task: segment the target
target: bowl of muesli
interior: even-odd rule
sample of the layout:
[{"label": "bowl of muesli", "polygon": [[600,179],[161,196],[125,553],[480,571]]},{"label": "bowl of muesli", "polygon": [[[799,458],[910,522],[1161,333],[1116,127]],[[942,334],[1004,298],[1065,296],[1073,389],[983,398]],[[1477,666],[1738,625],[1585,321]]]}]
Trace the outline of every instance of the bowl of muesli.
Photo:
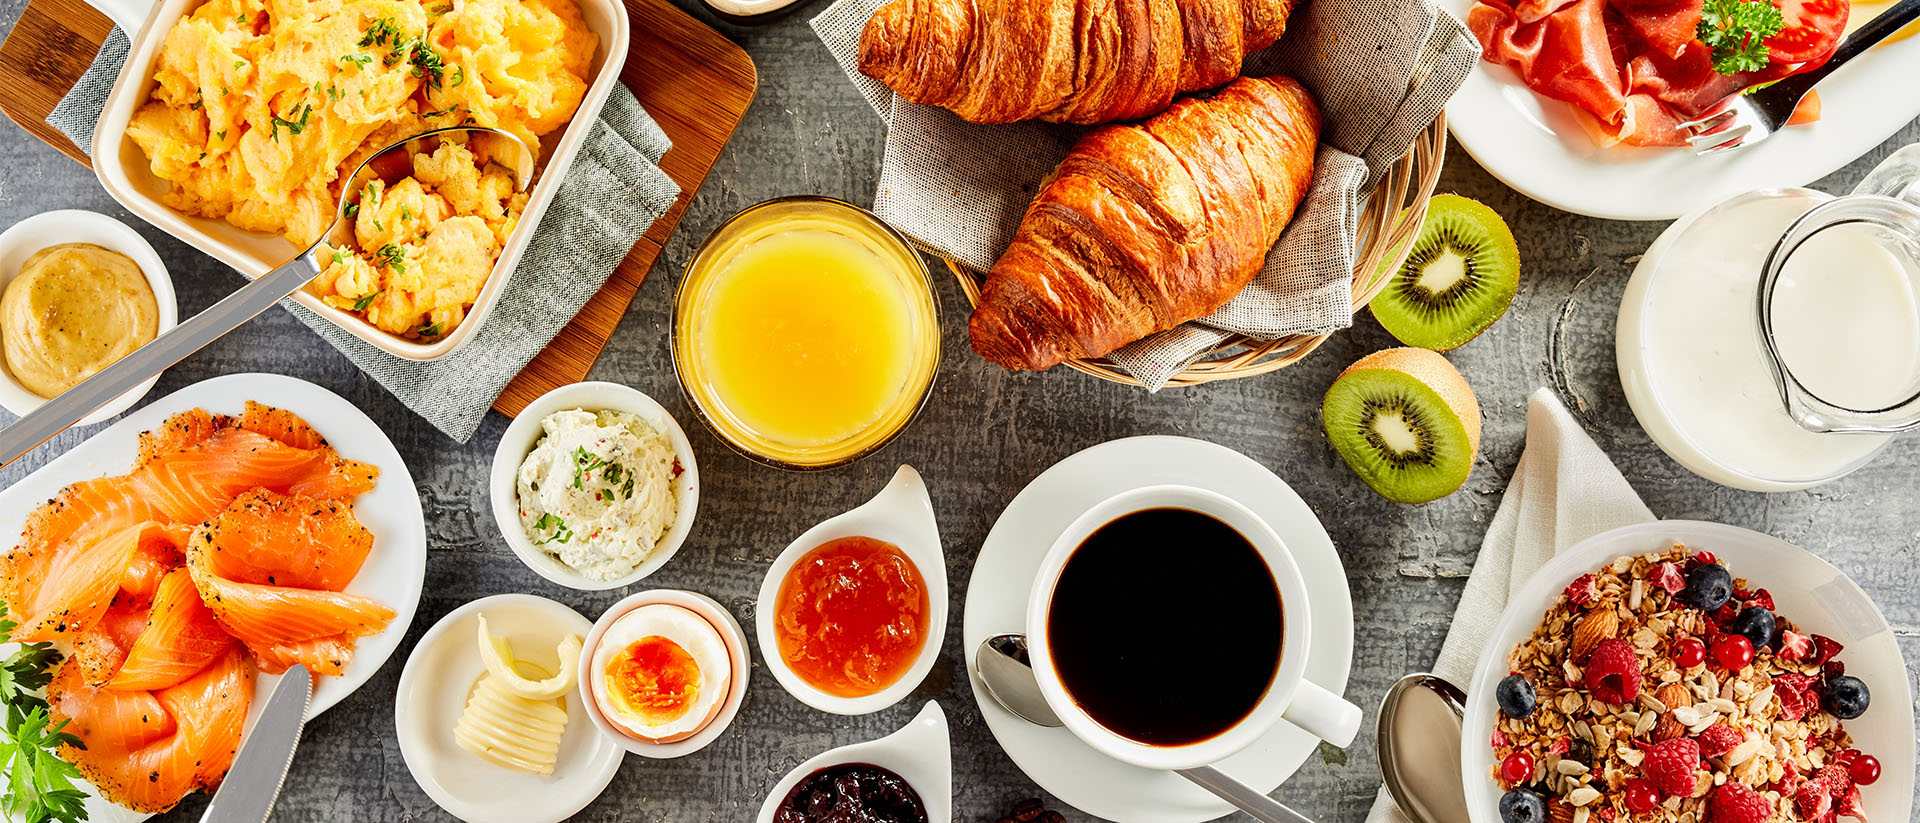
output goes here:
[{"label": "bowl of muesli", "polygon": [[1908,821],[1912,812],[1915,756],[1912,694],[1894,633],[1866,593],[1829,563],[1778,538],[1731,526],[1693,521],[1663,521],[1621,528],[1590,538],[1557,555],[1516,592],[1489,639],[1470,689],[1462,743],[1463,781],[1473,823],[1833,823],[1841,820]]}]

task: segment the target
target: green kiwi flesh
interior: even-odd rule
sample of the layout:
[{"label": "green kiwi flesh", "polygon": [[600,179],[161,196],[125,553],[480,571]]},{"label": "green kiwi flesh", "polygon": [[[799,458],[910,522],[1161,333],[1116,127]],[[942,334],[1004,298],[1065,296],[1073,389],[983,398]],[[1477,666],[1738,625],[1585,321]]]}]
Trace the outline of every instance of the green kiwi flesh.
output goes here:
[{"label": "green kiwi flesh", "polygon": [[1497,213],[1474,200],[1446,193],[1431,198],[1425,219],[1405,261],[1392,275],[1388,284],[1369,304],[1376,319],[1390,334],[1407,345],[1439,351],[1455,349],[1480,335],[1507,311],[1516,294],[1520,270],[1519,252],[1512,233]]},{"label": "green kiwi flesh", "polygon": [[1477,401],[1457,371],[1436,353],[1416,349],[1397,349],[1368,356],[1340,375],[1329,389],[1323,401],[1323,423],[1331,446],[1369,487],[1391,501],[1422,504],[1448,495],[1466,483],[1476,457],[1481,419]]}]

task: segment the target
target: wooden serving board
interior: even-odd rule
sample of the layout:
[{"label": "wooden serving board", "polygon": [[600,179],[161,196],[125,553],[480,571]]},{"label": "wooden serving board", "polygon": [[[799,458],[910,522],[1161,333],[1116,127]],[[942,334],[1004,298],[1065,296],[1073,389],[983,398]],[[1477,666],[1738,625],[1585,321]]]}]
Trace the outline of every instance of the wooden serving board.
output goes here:
[{"label": "wooden serving board", "polygon": [[[664,0],[624,0],[631,19],[630,49],[620,78],[672,139],[673,146],[660,165],[682,187],[679,199],[636,243],[605,284],[555,338],[504,390],[492,407],[511,417],[548,390],[584,379],[618,325],[629,304],[749,106],[757,88],[757,71],[750,57],[738,46]],[[0,49],[0,111],[33,135],[90,168],[88,157],[62,134],[45,123],[46,116],[89,66],[112,26],[108,19],[82,0],[31,0]]]}]

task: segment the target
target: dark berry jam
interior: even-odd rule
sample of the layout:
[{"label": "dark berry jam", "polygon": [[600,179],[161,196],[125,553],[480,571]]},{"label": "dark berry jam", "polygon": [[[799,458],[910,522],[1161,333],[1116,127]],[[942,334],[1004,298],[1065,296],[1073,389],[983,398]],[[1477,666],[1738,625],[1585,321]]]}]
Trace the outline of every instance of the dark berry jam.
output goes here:
[{"label": "dark berry jam", "polygon": [[773,819],[774,823],[928,823],[928,817],[921,800],[912,787],[895,772],[873,765],[856,763],[834,766],[814,772],[799,782],[782,802]]}]

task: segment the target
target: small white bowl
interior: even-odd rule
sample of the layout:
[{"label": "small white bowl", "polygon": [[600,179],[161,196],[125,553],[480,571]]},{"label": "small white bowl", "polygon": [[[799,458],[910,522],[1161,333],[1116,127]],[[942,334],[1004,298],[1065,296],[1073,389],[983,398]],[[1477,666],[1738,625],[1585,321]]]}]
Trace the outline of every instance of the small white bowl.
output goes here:
[{"label": "small white bowl", "polygon": [[405,663],[395,698],[395,725],[400,749],[409,772],[427,795],[446,811],[470,823],[554,823],[569,818],[597,798],[610,783],[625,755],[614,741],[581,716],[590,702],[579,685],[566,695],[567,721],[554,776],[546,777],[510,770],[488,763],[458,747],[453,734],[474,682],[486,671],[477,647],[477,614],[486,613],[490,631],[507,638],[517,653],[536,660],[552,656],[555,647],[566,634],[586,635],[593,624],[572,609],[548,599],[526,594],[502,594],[469,602],[450,613],[425,633]]},{"label": "small white bowl", "polygon": [[[660,404],[636,389],[609,382],[581,382],[557,388],[531,402],[506,429],[495,452],[490,475],[490,496],[495,522],[518,559],[546,580],[577,590],[592,591],[622,588],[645,578],[663,566],[685,541],[693,525],[698,505],[698,468],[691,445],[682,428]],[[575,409],[620,411],[635,414],[666,435],[684,472],[676,479],[678,506],[674,521],[645,561],[625,576],[609,580],[594,580],[565,565],[554,555],[540,549],[528,537],[517,515],[517,475],[521,464],[543,436],[542,420],[555,412]]]},{"label": "small white bowl", "polygon": [[[157,334],[164,334],[177,325],[178,311],[172,280],[164,263],[149,243],[130,227],[112,217],[89,211],[68,209],[44,212],[22,220],[0,234],[0,293],[4,291],[31,255],[47,247],[65,243],[90,243],[122,254],[132,259],[146,277],[157,302]],[[47,401],[20,384],[0,357],[0,406],[17,415],[26,415]],[[126,411],[146,395],[157,382],[158,374],[80,420],[77,427],[102,423]]]},{"label": "small white bowl", "polygon": [[[750,654],[745,633],[738,621],[719,603],[706,595],[683,590],[653,589],[628,596],[607,609],[594,624],[581,650],[579,669],[587,714],[602,733],[631,753],[654,759],[671,759],[685,756],[703,749],[724,733],[741,708],[747,691],[750,671]],[[591,694],[590,678],[595,676],[593,661],[596,649],[609,626],[625,614],[642,606],[656,604],[676,605],[694,612],[716,628],[727,648],[731,664],[728,693],[717,715],[697,733],[683,740],[671,743],[657,743],[638,739],[628,734],[606,718]]]},{"label": "small white bowl", "polygon": [[764,802],[757,819],[758,823],[771,823],[780,805],[799,782],[816,771],[840,765],[857,763],[882,767],[899,775],[919,795],[929,821],[948,821],[952,819],[952,769],[949,730],[944,712],[938,703],[929,701],[909,724],[893,734],[873,741],[836,748],[809,759],[792,770],[777,784]]},{"label": "small white bowl", "polygon": [[[859,715],[871,713],[895,704],[912,692],[925,678],[940,655],[948,613],[948,584],[945,559],[928,490],[920,474],[909,465],[901,465],[888,485],[871,500],[857,508],[817,524],[797,538],[774,560],[763,579],[756,607],[756,632],[767,667],[789,693],[806,705],[834,714]],[[894,544],[918,569],[929,598],[928,634],[915,662],[894,684],[871,695],[851,698],[830,694],[807,683],[783,661],[774,624],[780,589],[788,573],[805,554],[832,540],[848,537],[866,537]]]}]

